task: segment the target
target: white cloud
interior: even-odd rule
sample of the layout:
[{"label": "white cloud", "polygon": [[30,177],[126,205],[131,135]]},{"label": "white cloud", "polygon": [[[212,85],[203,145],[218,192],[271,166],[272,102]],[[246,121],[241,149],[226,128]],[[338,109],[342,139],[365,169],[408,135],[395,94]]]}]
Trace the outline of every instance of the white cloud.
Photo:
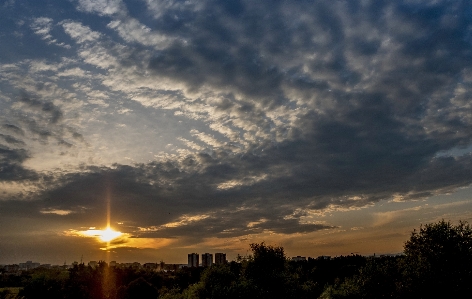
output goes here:
[{"label": "white cloud", "polygon": [[160,226],[143,227],[139,227],[139,231],[142,232],[153,232],[161,230],[168,228],[175,228],[183,226],[186,226],[206,219],[210,217],[210,215],[208,214],[204,214],[200,215],[196,215],[192,216],[188,215],[183,215],[176,221],[167,223]]},{"label": "white cloud", "polygon": [[40,213],[45,214],[53,214],[63,216],[69,215],[70,214],[74,212],[70,210],[52,209],[44,209],[46,210],[41,210]]},{"label": "white cloud", "polygon": [[153,46],[158,49],[166,47],[170,43],[170,39],[164,35],[153,32],[150,28],[144,25],[137,20],[133,18],[127,18],[124,20],[115,20],[109,23],[108,27],[117,31],[118,33],[126,42],[131,43],[136,42],[146,46]]},{"label": "white cloud", "polygon": [[157,19],[164,15],[167,11],[172,10],[178,11],[181,10],[191,10],[197,12],[202,9],[204,5],[199,3],[204,1],[193,0],[183,1],[178,1],[156,0],[145,0],[148,8],[153,13],[153,17]]},{"label": "white cloud", "polygon": [[185,145],[191,149],[198,151],[201,151],[205,149],[205,148],[192,141],[189,140],[181,137],[177,138],[185,144]]},{"label": "white cloud", "polygon": [[51,71],[56,72],[59,68],[61,66],[53,64],[48,64],[44,61],[32,61],[30,64],[30,71],[34,73],[39,72],[47,71]]},{"label": "white cloud", "polygon": [[41,17],[33,20],[33,22],[30,27],[34,32],[34,33],[38,35],[49,44],[53,44],[68,49],[72,48],[71,47],[63,42],[58,42],[57,39],[54,39],[51,33],[53,26],[52,21],[53,23],[53,19],[45,17]]},{"label": "white cloud", "polygon": [[112,15],[117,13],[121,11],[125,8],[121,0],[78,0],[79,4],[78,9],[88,12],[92,12],[97,13],[101,15]]},{"label": "white cloud", "polygon": [[88,76],[85,71],[77,67],[75,68],[67,69],[58,73],[57,72],[57,76],[62,77],[88,77]]},{"label": "white cloud", "polygon": [[31,27],[35,33],[41,36],[43,40],[51,41],[52,37],[51,33],[50,32],[52,28],[52,21],[54,21],[50,18],[42,17],[34,19],[34,20],[31,26]]},{"label": "white cloud", "polygon": [[243,186],[251,186],[257,183],[265,180],[269,178],[269,175],[265,174],[260,174],[262,175],[254,176],[245,176],[244,178],[236,180],[232,180],[224,182],[221,183],[217,185],[217,189],[222,190],[226,190]]},{"label": "white cloud", "polygon": [[68,34],[79,43],[82,43],[95,41],[99,39],[101,35],[100,33],[93,31],[87,26],[85,26],[78,22],[70,21],[66,21],[62,23],[62,25],[66,33]]},{"label": "white cloud", "polygon": [[210,136],[210,135],[203,132],[199,132],[198,130],[192,129],[190,133],[197,138],[208,145],[214,148],[221,147],[225,144],[216,138],[214,136]]}]

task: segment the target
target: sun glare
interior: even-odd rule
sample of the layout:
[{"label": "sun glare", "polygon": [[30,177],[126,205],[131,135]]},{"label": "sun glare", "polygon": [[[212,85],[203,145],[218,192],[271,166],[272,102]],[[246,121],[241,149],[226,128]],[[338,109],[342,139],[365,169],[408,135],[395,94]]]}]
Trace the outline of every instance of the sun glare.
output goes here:
[{"label": "sun glare", "polygon": [[103,241],[106,242],[108,242],[119,237],[123,233],[116,231],[113,230],[109,227],[106,228],[108,229],[102,230],[102,233],[99,238]]},{"label": "sun glare", "polygon": [[90,229],[84,232],[85,235],[89,236],[93,236],[98,238],[102,241],[105,242],[109,242],[121,236],[122,234],[121,232],[117,231],[114,230],[109,227],[105,228],[107,229],[102,230]]}]

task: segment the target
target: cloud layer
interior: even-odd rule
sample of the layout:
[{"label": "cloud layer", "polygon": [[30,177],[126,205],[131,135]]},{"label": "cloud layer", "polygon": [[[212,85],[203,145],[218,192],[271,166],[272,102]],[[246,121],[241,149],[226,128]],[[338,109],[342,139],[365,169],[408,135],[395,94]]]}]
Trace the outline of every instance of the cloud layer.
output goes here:
[{"label": "cloud layer", "polygon": [[[5,4],[0,17],[4,26],[0,36],[0,50],[7,54],[0,60],[0,178],[4,191],[0,196],[0,209],[31,219],[47,219],[76,230],[104,217],[105,197],[112,197],[112,216],[135,238],[177,238],[187,247],[204,237],[235,238],[266,233],[289,235],[332,229],[338,224],[312,220],[326,211],[356,209],[387,200],[417,200],[471,185],[472,107],[470,103],[472,76],[472,8],[467,1],[298,1],[272,1],[268,3],[249,1],[120,1],[78,0],[58,5],[46,0],[49,11],[32,2]],[[33,53],[27,45],[38,45]]]}]

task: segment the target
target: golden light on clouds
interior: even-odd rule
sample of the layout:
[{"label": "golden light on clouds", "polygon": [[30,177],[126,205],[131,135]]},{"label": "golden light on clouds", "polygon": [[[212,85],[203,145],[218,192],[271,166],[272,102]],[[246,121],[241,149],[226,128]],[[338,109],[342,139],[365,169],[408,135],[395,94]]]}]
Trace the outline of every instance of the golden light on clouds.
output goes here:
[{"label": "golden light on clouds", "polygon": [[139,227],[139,231],[144,232],[149,232],[158,231],[162,229],[169,228],[174,228],[188,225],[208,218],[212,216],[209,214],[203,214],[201,215],[196,215],[192,216],[186,215],[179,217],[178,221],[171,222],[158,226],[143,227]]},{"label": "golden light on clouds", "polygon": [[131,238],[127,239],[126,247],[138,248],[142,249],[147,248],[158,249],[163,248],[172,244],[176,242],[176,239],[162,238]]},{"label": "golden light on clouds", "polygon": [[70,210],[54,209],[44,209],[46,210],[41,210],[40,213],[45,214],[53,214],[63,216],[69,215],[70,214],[74,212]]}]

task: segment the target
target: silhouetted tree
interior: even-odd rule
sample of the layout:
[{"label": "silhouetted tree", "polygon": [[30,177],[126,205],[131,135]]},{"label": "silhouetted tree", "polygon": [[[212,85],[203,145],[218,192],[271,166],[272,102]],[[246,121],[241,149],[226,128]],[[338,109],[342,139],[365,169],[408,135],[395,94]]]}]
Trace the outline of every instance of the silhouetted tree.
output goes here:
[{"label": "silhouetted tree", "polygon": [[263,242],[259,244],[257,243],[249,244],[253,253],[253,258],[248,263],[244,273],[245,277],[253,286],[254,298],[273,298],[285,294],[286,289],[285,287],[287,275],[287,261],[283,247],[274,247]]},{"label": "silhouetted tree", "polygon": [[457,298],[461,296],[460,294],[471,294],[472,288],[472,230],[469,224],[461,221],[457,226],[443,220],[437,223],[428,224],[421,226],[419,231],[414,230],[411,235],[410,239],[405,243],[404,250],[406,256],[405,263],[405,285],[403,289],[404,295],[408,295],[411,298]]},{"label": "silhouetted tree", "polygon": [[231,270],[231,266],[227,264],[222,265],[213,265],[203,271],[200,281],[195,287],[195,291],[194,292],[198,298],[204,298],[223,299],[232,298],[236,297],[237,291],[236,287],[238,278]]},{"label": "silhouetted tree", "polygon": [[24,282],[24,287],[20,291],[18,295],[21,298],[34,299],[39,298],[37,299],[47,298],[56,299],[63,298],[63,291],[65,284],[66,280],[66,276],[60,271],[44,269],[36,269],[32,271],[31,278]]},{"label": "silhouetted tree", "polygon": [[400,262],[404,257],[392,257],[372,258],[368,259],[366,265],[360,268],[357,274],[346,278],[346,279],[326,289],[322,296],[320,296],[321,299],[350,298],[368,299],[387,298],[401,298],[399,291],[403,280],[401,264]]},{"label": "silhouetted tree", "polygon": [[141,277],[131,282],[128,286],[124,287],[120,287],[118,294],[118,299],[131,299],[135,298],[146,299],[156,299],[158,295],[158,291],[150,284],[143,278]]},{"label": "silhouetted tree", "polygon": [[338,282],[327,287],[320,298],[324,299],[347,298],[436,298],[463,298],[463,295],[470,296],[472,289],[472,229],[466,222],[460,222],[457,226],[443,220],[439,222],[421,226],[419,231],[414,230],[404,247],[404,257],[372,259],[354,276]]}]

